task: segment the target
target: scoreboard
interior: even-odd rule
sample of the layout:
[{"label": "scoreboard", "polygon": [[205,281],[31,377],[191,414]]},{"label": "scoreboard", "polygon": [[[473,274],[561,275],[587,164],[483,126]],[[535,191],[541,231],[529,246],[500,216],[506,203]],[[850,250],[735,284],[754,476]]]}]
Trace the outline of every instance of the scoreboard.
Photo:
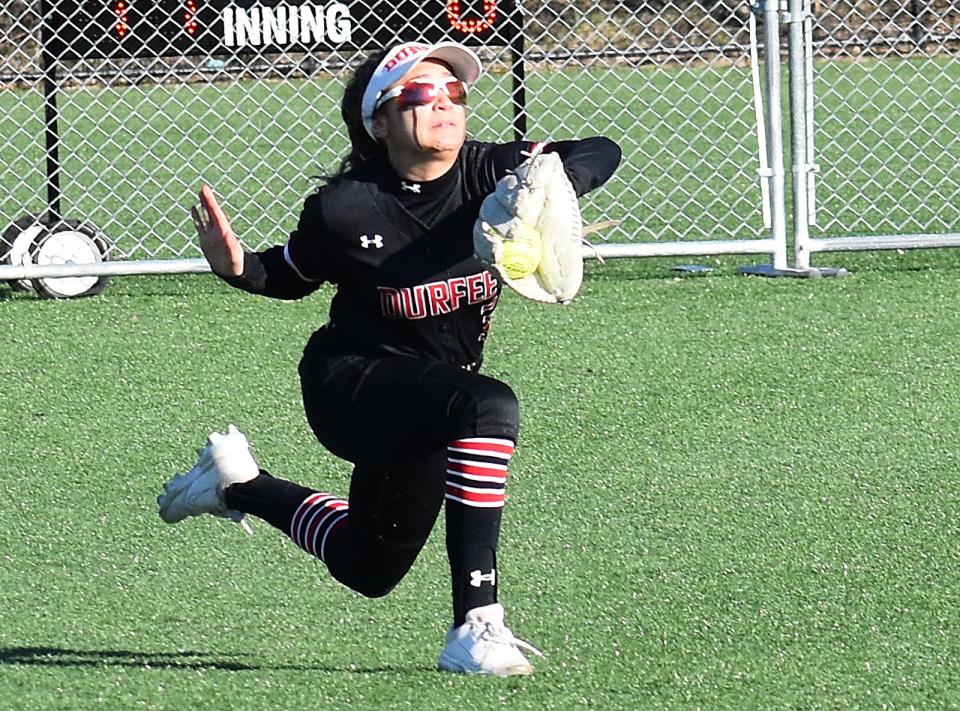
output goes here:
[{"label": "scoreboard", "polygon": [[509,45],[519,34],[522,24],[517,0],[368,0],[364,2],[281,2],[246,0],[44,0],[43,7],[47,50],[54,59],[188,55],[218,55],[239,53],[381,48],[398,42],[417,40],[435,42],[449,39],[468,44]]}]

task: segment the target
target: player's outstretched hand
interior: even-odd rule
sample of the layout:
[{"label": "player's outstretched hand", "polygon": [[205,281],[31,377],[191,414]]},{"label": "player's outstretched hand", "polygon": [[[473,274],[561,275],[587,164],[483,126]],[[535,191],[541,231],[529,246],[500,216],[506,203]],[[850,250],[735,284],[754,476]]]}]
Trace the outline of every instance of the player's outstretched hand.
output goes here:
[{"label": "player's outstretched hand", "polygon": [[237,276],[243,274],[244,256],[243,249],[232,229],[229,220],[218,203],[211,188],[202,184],[199,195],[204,214],[203,216],[196,206],[191,206],[191,215],[199,237],[201,250],[214,272],[224,277]]}]

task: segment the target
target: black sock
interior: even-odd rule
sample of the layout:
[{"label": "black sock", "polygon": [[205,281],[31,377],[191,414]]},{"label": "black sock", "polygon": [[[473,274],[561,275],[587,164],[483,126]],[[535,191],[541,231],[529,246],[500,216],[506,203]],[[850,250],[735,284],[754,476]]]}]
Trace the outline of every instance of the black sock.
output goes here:
[{"label": "black sock", "polygon": [[469,610],[497,602],[497,583],[496,554],[502,509],[473,509],[448,500],[446,507],[447,535],[447,548],[451,574],[454,620],[454,627],[462,624]]},{"label": "black sock", "polygon": [[454,616],[454,627],[462,624],[469,610],[497,602],[498,573],[496,567],[496,554],[505,495],[507,464],[513,452],[514,446],[512,441],[500,438],[472,438],[453,441],[448,447],[448,471],[446,501],[447,550],[451,572]]},{"label": "black sock", "polygon": [[261,468],[260,475],[247,482],[232,485],[225,490],[224,497],[228,507],[260,518],[289,535],[292,518],[304,500],[318,492],[285,480],[273,477]]}]

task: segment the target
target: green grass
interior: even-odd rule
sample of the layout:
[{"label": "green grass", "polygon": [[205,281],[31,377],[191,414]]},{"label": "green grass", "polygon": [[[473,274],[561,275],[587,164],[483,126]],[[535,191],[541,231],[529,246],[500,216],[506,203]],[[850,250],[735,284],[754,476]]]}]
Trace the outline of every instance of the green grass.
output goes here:
[{"label": "green grass", "polygon": [[579,299],[568,309],[541,307],[507,294],[495,319],[485,372],[508,380],[521,398],[524,425],[511,476],[500,560],[509,624],[548,653],[530,680],[456,678],[433,671],[450,609],[441,524],[408,578],[385,600],[364,600],[335,584],[320,565],[263,522],[252,539],[222,520],[191,520],[170,528],[156,517],[154,499],[166,477],[190,466],[205,433],[234,421],[248,432],[260,462],[278,475],[345,494],[350,471],[313,441],[302,415],[295,368],[304,340],[325,317],[329,291],[291,305],[245,296],[206,276],[116,279],[102,297],[55,303],[0,289],[0,439],[3,443],[0,576],[0,709],[181,708],[597,708],[954,708],[960,705],[956,600],[960,590],[957,442],[960,438],[960,316],[955,304],[960,275],[956,252],[925,252],[886,262],[877,257],[846,280],[788,281],[735,277],[729,263],[712,276],[673,278],[656,261],[592,264]]}]

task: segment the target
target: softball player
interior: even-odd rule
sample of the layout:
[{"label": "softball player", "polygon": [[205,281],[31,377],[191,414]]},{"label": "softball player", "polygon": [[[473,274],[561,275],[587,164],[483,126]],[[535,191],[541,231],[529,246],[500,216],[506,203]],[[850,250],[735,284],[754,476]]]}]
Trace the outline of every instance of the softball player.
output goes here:
[{"label": "softball player", "polygon": [[[443,670],[504,676],[533,673],[522,649],[540,653],[510,633],[498,597],[497,549],[509,462],[519,435],[519,406],[508,385],[479,373],[483,347],[502,286],[496,275],[473,257],[472,229],[482,201],[534,145],[524,141],[500,144],[466,141],[466,92],[482,71],[478,57],[465,46],[450,42],[433,45],[407,42],[375,55],[357,69],[346,87],[340,111],[353,146],[334,177],[305,201],[297,227],[284,245],[245,254],[209,187],[203,186],[192,215],[204,254],[214,272],[242,291],[283,299],[301,299],[327,282],[337,285],[328,320],[308,341],[299,368],[306,417],[317,438],[330,452],[354,464],[348,499],[273,477],[255,464],[244,436],[231,425],[226,434],[212,433],[196,467],[167,484],[158,501],[161,518],[170,523],[209,512],[244,523],[244,513],[262,518],[325,563],[334,578],[366,597],[385,596],[407,573],[427,539],[444,502],[454,618],[439,660]],[[604,183],[619,165],[620,148],[610,140],[599,138],[552,143],[544,150],[558,153],[578,196]]]}]

